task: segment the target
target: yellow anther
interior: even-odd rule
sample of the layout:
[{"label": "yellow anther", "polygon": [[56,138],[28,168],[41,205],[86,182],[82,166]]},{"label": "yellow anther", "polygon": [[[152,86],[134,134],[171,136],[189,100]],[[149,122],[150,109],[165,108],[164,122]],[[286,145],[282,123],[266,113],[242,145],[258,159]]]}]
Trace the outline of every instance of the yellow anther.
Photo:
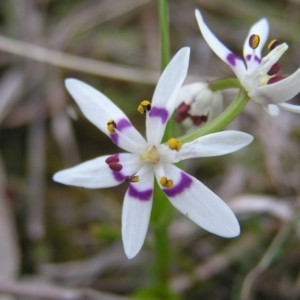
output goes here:
[{"label": "yellow anther", "polygon": [[141,114],[145,114],[146,111],[150,111],[151,107],[151,105],[150,101],[146,100],[143,100],[140,104],[137,109]]},{"label": "yellow anther", "polygon": [[174,150],[179,151],[181,149],[182,145],[182,143],[174,138],[172,138],[168,140],[168,145],[171,150]]},{"label": "yellow anther", "polygon": [[125,176],[124,181],[129,182],[136,183],[134,182],[139,182],[139,176],[133,175],[131,176]]},{"label": "yellow anther", "polygon": [[139,176],[133,176],[130,178],[130,182],[139,182]]},{"label": "yellow anther", "polygon": [[162,186],[166,188],[172,188],[173,186],[174,185],[172,180],[169,180],[165,177],[161,177],[159,181],[159,182],[161,185]]},{"label": "yellow anther", "polygon": [[278,40],[274,39],[273,40],[272,39],[268,45],[268,50],[271,51],[281,44]]},{"label": "yellow anther", "polygon": [[161,177],[159,181],[162,186],[165,186],[167,181],[167,178],[165,177]]},{"label": "yellow anther", "polygon": [[254,34],[250,36],[249,39],[249,45],[252,49],[256,49],[259,45],[260,41],[260,39],[259,35]]},{"label": "yellow anther", "polygon": [[114,134],[116,133],[115,130],[117,127],[115,121],[114,123],[114,119],[113,121],[112,119],[108,121],[107,124],[107,128],[110,134]]}]

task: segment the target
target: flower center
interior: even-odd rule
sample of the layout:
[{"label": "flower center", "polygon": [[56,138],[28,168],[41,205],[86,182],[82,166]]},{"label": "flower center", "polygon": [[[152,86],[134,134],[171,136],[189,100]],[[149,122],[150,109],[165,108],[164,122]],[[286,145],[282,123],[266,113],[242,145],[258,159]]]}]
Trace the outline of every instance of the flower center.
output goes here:
[{"label": "flower center", "polygon": [[[280,71],[281,65],[275,60],[278,60],[280,58],[281,54],[279,54],[279,57],[272,58],[274,61],[274,63],[265,74],[261,77],[260,81],[259,86],[275,83],[287,77],[287,75],[280,75],[276,74]],[[272,52],[276,51],[275,48],[279,47],[283,48],[282,43],[276,40],[273,40],[269,43],[268,48],[270,50],[269,57],[272,53]],[[268,60],[271,61],[271,58]]]},{"label": "flower center", "polygon": [[159,160],[160,159],[158,153],[156,146],[152,145],[148,147],[145,152],[140,155],[140,157],[141,161],[149,163],[156,164]]}]

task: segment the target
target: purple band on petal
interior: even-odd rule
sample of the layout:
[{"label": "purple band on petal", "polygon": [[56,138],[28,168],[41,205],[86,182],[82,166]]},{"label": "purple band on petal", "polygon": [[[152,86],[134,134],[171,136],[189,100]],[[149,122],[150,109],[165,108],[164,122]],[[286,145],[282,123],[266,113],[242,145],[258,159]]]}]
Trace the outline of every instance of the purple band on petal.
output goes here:
[{"label": "purple band on petal", "polygon": [[136,190],[132,184],[130,184],[128,190],[128,195],[138,200],[143,201],[149,201],[151,198],[153,191],[153,189],[146,190],[144,191],[138,191],[137,188]]},{"label": "purple band on petal", "polygon": [[116,128],[120,131],[121,131],[128,127],[130,127],[133,125],[126,119],[122,119],[118,121],[116,125],[117,125]]},{"label": "purple band on petal", "polygon": [[118,136],[115,132],[115,134],[110,134],[110,137],[115,144],[118,145]]},{"label": "purple band on petal", "polygon": [[179,182],[173,187],[169,189],[162,189],[165,194],[169,197],[174,197],[178,195],[183,193],[186,189],[190,188],[190,187],[192,183],[192,178],[191,178],[186,174],[181,172],[181,177]]},{"label": "purple band on petal", "polygon": [[[119,120],[116,124],[116,129],[121,132],[122,131],[127,128],[130,127],[132,127],[132,124],[126,119],[123,119]],[[113,134],[110,134],[110,137],[115,144],[118,145],[118,137],[117,133]]]},{"label": "purple band on petal", "polygon": [[[255,56],[254,60],[258,62],[260,64],[261,63],[261,59],[255,55]],[[246,56],[246,60],[249,61],[251,60],[251,56],[253,55],[249,54],[247,55]]]},{"label": "purple band on petal", "polygon": [[121,182],[125,180],[125,176],[121,174],[123,173],[120,173],[122,172],[112,171],[114,178],[116,181]]},{"label": "purple band on petal", "polygon": [[236,60],[241,60],[241,58],[232,53],[229,53],[226,58],[227,62],[233,67],[237,66],[236,65]]},{"label": "purple band on petal", "polygon": [[232,53],[231,53],[227,55],[226,59],[228,63],[232,66],[235,66],[236,64],[236,56]]},{"label": "purple band on petal", "polygon": [[152,119],[152,117],[157,117],[161,118],[161,120],[163,124],[166,123],[168,116],[168,111],[164,108],[156,107],[152,107],[149,113],[149,115]]}]

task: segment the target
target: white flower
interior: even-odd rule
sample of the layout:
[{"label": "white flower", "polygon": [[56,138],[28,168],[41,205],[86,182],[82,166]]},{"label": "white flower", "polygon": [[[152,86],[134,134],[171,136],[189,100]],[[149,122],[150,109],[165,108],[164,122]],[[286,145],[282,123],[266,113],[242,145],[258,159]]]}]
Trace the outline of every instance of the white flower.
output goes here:
[{"label": "white flower", "polygon": [[151,103],[144,100],[138,108],[139,111],[146,114],[146,141],[132,125],[126,115],[104,95],[90,86],[75,79],[66,79],[66,86],[86,117],[110,138],[119,147],[129,152],[99,157],[69,169],[58,172],[53,177],[55,181],[65,184],[88,188],[104,188],[116,186],[125,181],[130,183],[124,199],[122,218],[122,237],[126,255],[130,258],[134,257],[141,249],[146,235],[151,211],[153,195],[154,178],[155,176],[162,190],[175,207],[198,225],[211,232],[224,237],[233,237],[239,235],[239,225],[233,213],[223,201],[199,181],[178,168],[172,164],[184,159],[202,157],[217,156],[233,152],[249,144],[253,138],[245,133],[234,131],[227,131],[204,136],[182,146],[176,139],[170,139],[167,145],[161,144],[166,125],[174,110],[180,88],[186,76],[189,62],[189,48],[183,48],[175,56],[166,68],[159,80]]},{"label": "white flower", "polygon": [[216,55],[229,65],[238,78],[242,85],[248,93],[249,97],[259,104],[262,104],[269,114],[274,115],[279,115],[279,106],[287,110],[299,113],[300,111],[299,107],[295,105],[281,103],[289,100],[300,92],[300,68],[291,75],[287,77],[275,75],[280,70],[280,66],[277,62],[282,55],[288,48],[287,44],[275,42],[271,45],[269,54],[262,58],[261,51],[267,40],[269,28],[267,19],[262,19],[253,25],[250,30],[244,44],[243,51],[244,58],[246,65],[243,60],[237,56],[219,41],[206,25],[199,10],[196,10],[196,16],[200,30],[204,38]]},{"label": "white flower", "polygon": [[177,101],[177,110],[176,121],[180,123],[190,131],[196,129],[198,126],[203,125],[209,122],[218,116],[222,112],[223,108],[223,97],[221,91],[212,91],[209,87],[208,83],[204,82],[197,82],[191,84],[185,85],[180,89]]}]

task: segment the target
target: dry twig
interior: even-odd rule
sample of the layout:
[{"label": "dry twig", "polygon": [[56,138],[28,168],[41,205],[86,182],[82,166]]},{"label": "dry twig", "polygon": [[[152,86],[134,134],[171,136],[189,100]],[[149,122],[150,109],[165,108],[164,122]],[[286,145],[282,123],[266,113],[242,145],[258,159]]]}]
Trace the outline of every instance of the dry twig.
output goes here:
[{"label": "dry twig", "polygon": [[30,299],[58,300],[129,300],[130,298],[113,295],[90,289],[75,289],[65,288],[53,285],[48,284],[34,283],[28,283],[10,280],[0,280],[0,293],[8,294],[16,296],[30,297]]},{"label": "dry twig", "polygon": [[117,64],[99,61],[97,60],[86,58],[53,50],[50,50],[46,48],[28,43],[15,40],[4,36],[0,36],[0,50],[6,52],[38,61],[59,67],[96,75],[114,79],[150,84],[156,83],[159,76],[159,71],[154,71],[129,67],[124,67]]},{"label": "dry twig", "polygon": [[257,278],[269,267],[273,260],[277,252],[287,238],[295,221],[299,219],[299,213],[296,213],[290,220],[289,222],[284,223],[280,229],[265,253],[259,262],[246,276],[242,286],[241,295],[241,300],[247,300],[251,299],[251,290],[254,283]]}]

